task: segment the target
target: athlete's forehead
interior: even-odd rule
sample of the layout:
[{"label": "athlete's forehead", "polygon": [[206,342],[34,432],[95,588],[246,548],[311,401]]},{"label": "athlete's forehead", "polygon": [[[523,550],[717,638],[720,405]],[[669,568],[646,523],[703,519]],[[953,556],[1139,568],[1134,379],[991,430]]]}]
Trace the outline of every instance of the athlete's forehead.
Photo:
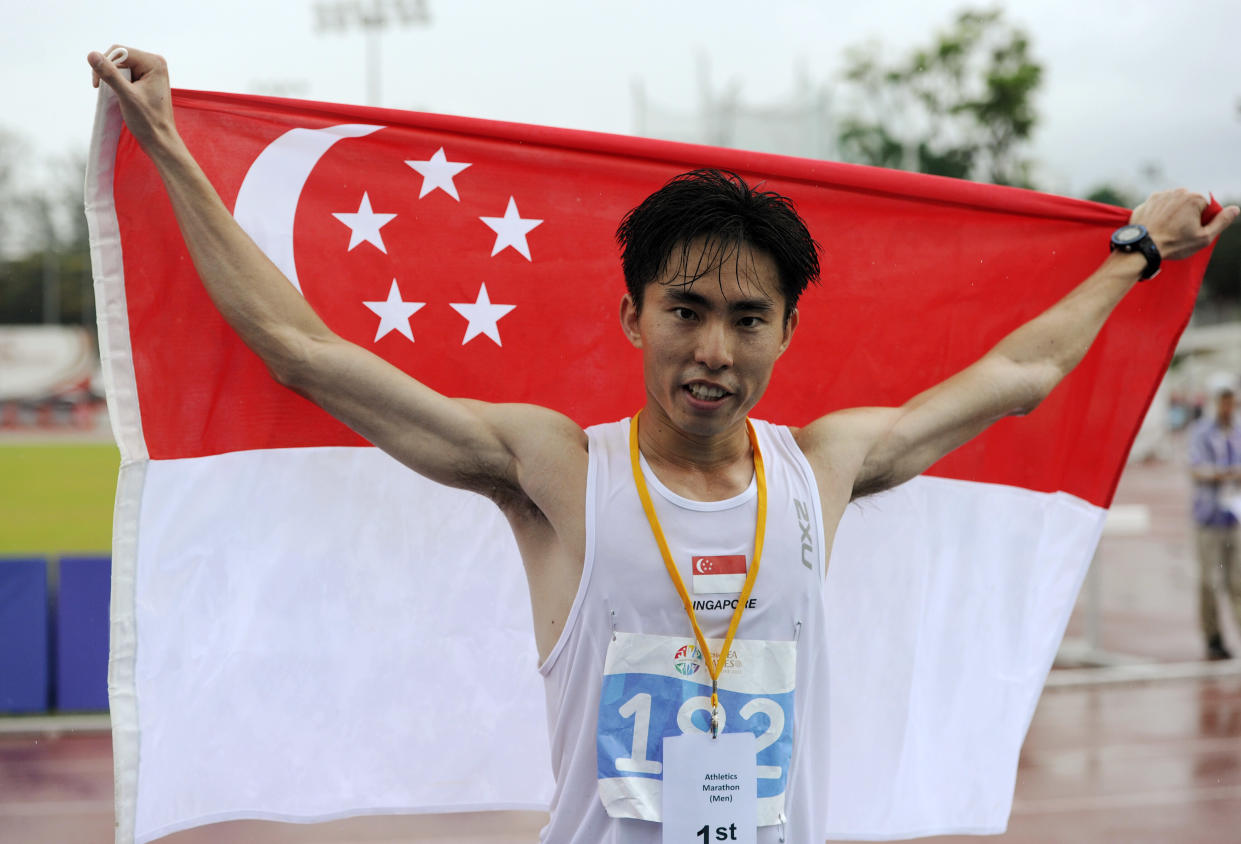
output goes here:
[{"label": "athlete's forehead", "polygon": [[699,237],[688,242],[675,244],[661,272],[648,286],[654,285],[664,298],[701,306],[713,304],[718,300],[725,302],[730,310],[768,310],[785,305],[778,267],[769,253],[744,241],[714,237]]},{"label": "athlete's forehead", "polygon": [[702,291],[710,291],[714,288],[709,284],[700,280],[696,286],[693,282],[682,285],[670,284],[660,285],[659,296],[672,303],[681,303],[700,308],[711,308],[720,304],[730,312],[774,312],[778,306],[777,301],[768,295],[729,296],[725,290],[719,298],[723,301],[718,303]]}]

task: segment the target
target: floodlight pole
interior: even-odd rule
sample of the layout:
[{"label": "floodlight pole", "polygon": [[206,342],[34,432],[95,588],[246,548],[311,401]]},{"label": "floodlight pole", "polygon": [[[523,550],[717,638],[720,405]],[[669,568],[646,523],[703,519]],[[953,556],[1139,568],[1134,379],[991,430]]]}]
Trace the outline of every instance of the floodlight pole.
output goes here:
[{"label": "floodlight pole", "polygon": [[390,25],[426,25],[430,23],[426,0],[334,0],[314,3],[318,31],[347,31],[355,27],[361,28],[365,34],[367,63],[366,74],[367,104],[374,106],[381,105],[382,62],[381,57],[381,35]]},{"label": "floodlight pole", "polygon": [[379,106],[381,102],[381,69],[382,65],[381,52],[382,42],[380,36],[387,23],[373,23],[364,19],[362,26],[365,33],[367,69],[366,78],[367,104],[373,106]]}]

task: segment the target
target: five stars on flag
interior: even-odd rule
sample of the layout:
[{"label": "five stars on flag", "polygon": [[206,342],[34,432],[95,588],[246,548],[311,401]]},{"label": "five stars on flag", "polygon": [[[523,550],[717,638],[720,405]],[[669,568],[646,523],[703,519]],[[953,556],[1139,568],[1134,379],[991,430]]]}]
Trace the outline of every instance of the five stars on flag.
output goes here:
[{"label": "five stars on flag", "polygon": [[[462,342],[463,347],[478,336],[485,335],[501,347],[498,321],[515,309],[516,305],[492,303],[485,283],[481,283],[474,302],[454,302],[448,304],[468,322]],[[492,257],[511,247],[528,261],[533,261],[526,236],[545,221],[538,219],[521,217],[515,198],[510,195],[504,215],[500,217],[478,217],[497,235],[491,253]],[[395,331],[414,342],[410,318],[427,304],[403,300],[397,280],[393,278],[386,300],[364,301],[364,305],[380,318],[374,342]],[[442,146],[428,160],[405,160],[406,164],[422,176],[419,199],[440,189],[456,201],[461,201],[453,178],[473,164],[449,161]],[[387,255],[379,230],[396,217],[396,213],[378,213],[373,210],[368,192],[364,192],[357,212],[337,212],[332,215],[348,227],[351,233],[348,251],[352,250],[367,241]]]}]

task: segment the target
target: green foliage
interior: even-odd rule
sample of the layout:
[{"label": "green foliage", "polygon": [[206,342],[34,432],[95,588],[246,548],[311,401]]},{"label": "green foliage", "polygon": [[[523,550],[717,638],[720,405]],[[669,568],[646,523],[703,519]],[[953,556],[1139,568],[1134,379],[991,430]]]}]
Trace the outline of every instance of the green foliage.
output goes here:
[{"label": "green foliage", "polygon": [[37,252],[0,264],[0,324],[34,324],[49,321],[56,323],[93,325],[95,317],[94,300],[88,249],[68,247],[57,251]]},{"label": "green foliage", "polygon": [[88,324],[94,321],[93,289],[91,284],[88,233],[83,204],[85,158],[81,155],[51,162],[50,179],[37,189],[21,187],[15,175],[28,166],[24,145],[15,135],[0,128],[0,324],[57,323]]},{"label": "green foliage", "polygon": [[886,64],[878,44],[852,49],[847,56],[846,87],[852,90],[855,107],[841,120],[840,145],[845,158],[854,162],[913,170],[953,177],[989,180],[996,183],[1029,186],[1031,163],[1021,154],[1038,120],[1033,98],[1042,81],[1043,68],[1031,57],[1029,37],[1020,29],[1007,23],[999,10],[967,10],[958,15],[949,31],[940,33],[930,45],[915,49],[902,60]]},{"label": "green foliage", "polygon": [[0,205],[0,246],[5,245],[3,241],[12,235],[14,208],[11,200],[16,195],[15,176],[25,155],[25,146],[19,137],[10,131],[0,127],[0,200],[4,200]]},{"label": "green foliage", "polygon": [[1141,200],[1135,197],[1128,189],[1111,184],[1100,184],[1090,191],[1084,198],[1088,200],[1125,208],[1134,208]]}]

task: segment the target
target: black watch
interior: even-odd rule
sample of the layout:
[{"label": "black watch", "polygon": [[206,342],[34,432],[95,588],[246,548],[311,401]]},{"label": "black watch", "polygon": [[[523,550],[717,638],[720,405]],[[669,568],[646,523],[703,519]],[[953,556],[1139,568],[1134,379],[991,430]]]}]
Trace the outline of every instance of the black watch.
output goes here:
[{"label": "black watch", "polygon": [[1145,226],[1138,224],[1129,224],[1118,229],[1111,235],[1110,246],[1111,251],[1130,252],[1139,252],[1146,258],[1147,266],[1140,276],[1141,281],[1155,277],[1160,272],[1161,256],[1159,251]]}]

